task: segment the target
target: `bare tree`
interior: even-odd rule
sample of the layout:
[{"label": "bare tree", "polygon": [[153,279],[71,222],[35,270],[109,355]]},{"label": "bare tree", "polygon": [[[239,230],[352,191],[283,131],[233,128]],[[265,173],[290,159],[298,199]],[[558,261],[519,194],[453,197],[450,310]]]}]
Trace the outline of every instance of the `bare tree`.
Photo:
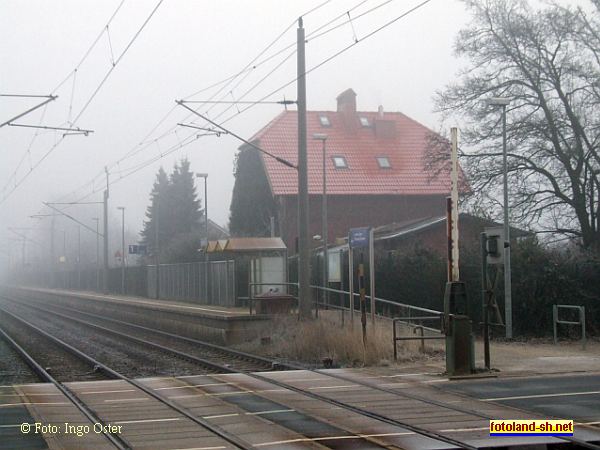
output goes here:
[{"label": "bare tree", "polygon": [[473,17],[471,23],[459,33],[455,45],[456,55],[469,61],[467,67],[460,72],[455,82],[436,94],[437,110],[461,121],[462,148],[461,153],[472,191],[476,196],[478,206],[488,209],[494,208],[502,188],[501,111],[487,105],[486,99],[492,97],[507,97],[512,100],[507,109],[507,124],[509,191],[512,220],[543,233],[558,233],[576,237],[584,247],[600,249],[600,211],[598,199],[600,188],[600,0],[592,0],[589,11],[548,2],[542,9],[534,9],[524,0],[464,0]]}]

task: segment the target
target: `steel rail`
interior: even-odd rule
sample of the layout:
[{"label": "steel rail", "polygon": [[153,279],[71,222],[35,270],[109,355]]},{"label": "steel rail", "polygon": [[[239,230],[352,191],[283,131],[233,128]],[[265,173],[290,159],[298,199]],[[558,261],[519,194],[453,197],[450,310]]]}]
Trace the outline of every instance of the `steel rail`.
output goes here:
[{"label": "steel rail", "polygon": [[[469,409],[439,401],[418,395],[404,392],[400,392],[371,383],[354,379],[335,373],[326,372],[320,369],[313,368],[297,363],[290,362],[282,363],[278,361],[226,348],[218,345],[195,339],[142,326],[95,314],[84,312],[77,310],[77,313],[128,326],[150,332],[189,342],[201,346],[218,350],[232,355],[236,357],[241,356],[260,360],[275,365],[280,364],[287,369],[310,371],[317,374],[334,378],[394,395],[400,397],[418,401],[435,406],[488,420],[494,419],[494,417]],[[600,446],[573,437],[563,436],[558,436],[555,438],[579,445],[583,447],[595,450],[600,450]],[[220,370],[226,371],[229,373],[244,373],[247,375],[254,376],[252,373],[238,370],[225,366],[220,366]],[[508,407],[519,411],[529,412],[518,408]],[[191,356],[193,360],[196,356],[185,354],[185,357]],[[56,305],[52,306],[62,309],[67,309]],[[278,384],[281,387],[290,386],[285,383],[285,386]],[[467,398],[472,399],[470,396],[464,396]],[[172,351],[167,348],[166,351]],[[45,308],[36,307],[40,309]]]},{"label": "steel rail", "polygon": [[[358,380],[335,373],[326,372],[320,369],[313,368],[297,363],[289,362],[281,363],[277,361],[226,348],[215,344],[179,335],[158,330],[154,330],[150,328],[95,314],[77,311],[77,313],[124,325],[154,333],[185,341],[208,348],[212,348],[237,357],[239,356],[253,358],[269,362],[273,365],[280,364],[287,369],[300,370],[306,370],[317,374],[334,378],[361,386],[387,393],[396,396],[418,401],[435,406],[488,420],[494,419],[494,417],[475,411],[465,408],[418,395],[405,392],[401,392],[364,381]],[[595,450],[600,450],[600,446],[573,437],[565,436],[557,436],[555,438],[579,445],[583,447]],[[523,412],[530,412],[517,408],[509,407]],[[61,309],[67,309],[62,307],[57,307]],[[473,399],[467,395],[466,398]],[[228,369],[226,366],[222,369]]]},{"label": "steel rail", "polygon": [[[476,450],[479,448],[469,444],[430,430],[414,425],[387,417],[377,413],[355,406],[282,382],[254,373],[232,368],[214,363],[210,363],[226,373],[236,373],[248,376],[263,382],[277,386],[283,389],[289,390],[316,400],[325,402],[335,406],[358,414],[376,420],[414,432],[416,434],[449,444],[462,448],[472,450]],[[103,329],[109,332],[138,340],[137,338],[78,319],[40,307],[28,305],[30,308],[41,310],[72,321],[85,324],[95,328]],[[177,354],[184,357],[190,361],[197,361],[204,366],[207,362],[207,360],[145,340],[139,340],[143,341],[144,345],[153,346],[159,349]],[[207,344],[202,341],[195,341],[202,345]],[[302,370],[312,370],[298,366]],[[323,373],[325,376],[330,374]]]},{"label": "steel rail", "polygon": [[[54,336],[29,322],[16,314],[9,312],[0,306],[0,311],[14,318],[35,331],[64,348],[69,349],[74,353],[78,355],[84,360],[98,367],[107,373],[130,384],[181,414],[194,422],[225,440],[237,448],[244,450],[249,450],[253,448],[251,444],[213,424],[202,418],[196,416],[178,405],[135,380],[125,376],[116,371],[64,341]],[[7,298],[3,295],[2,298]]]},{"label": "steel rail", "polygon": [[[41,380],[47,382],[52,383],[69,401],[75,405],[92,424],[99,423],[103,425],[102,429],[102,433],[105,438],[118,449],[127,450],[133,448],[124,439],[117,435],[113,435],[107,431],[107,423],[104,421],[73,392],[63,384],[50,375],[28,352],[9,336],[7,332],[0,327],[0,334],[19,355]],[[10,312],[8,315],[14,317]],[[8,312],[3,310],[4,314]]]},{"label": "steel rail", "polygon": [[[159,344],[152,343],[152,342],[143,340],[127,335],[122,336],[137,341],[141,341],[146,345],[181,356],[193,362],[198,362],[202,365],[210,364],[210,365],[219,367],[219,371],[223,372],[241,374],[252,376],[252,372],[248,372],[237,369],[232,369],[226,366],[219,365],[198,357],[184,353],[174,349],[170,349]],[[33,306],[26,302],[25,304],[32,309],[50,313],[67,320],[87,325],[93,328],[98,328],[118,335],[122,335],[122,333],[92,324],[88,322],[67,316],[45,308]],[[383,445],[373,438],[356,433],[353,433],[358,437],[374,443],[379,447],[386,448],[395,449],[395,446]],[[304,393],[304,390],[298,390],[298,392]],[[268,381],[270,379],[265,378],[264,381]],[[14,302],[18,304],[24,304],[22,303]],[[7,299],[3,295],[2,298]]]},{"label": "steel rail", "polygon": [[[300,366],[296,363],[289,363],[260,356],[237,350],[232,349],[215,344],[180,335],[159,330],[97,314],[76,310],[69,310],[63,306],[53,305],[51,307],[66,311],[118,324],[167,337],[201,346],[203,347],[243,361],[256,362],[277,370],[290,370],[288,369],[298,370]],[[45,310],[45,308],[25,302],[30,306],[41,310]]]},{"label": "steel rail", "polygon": [[26,304],[30,308],[43,312],[53,314],[66,320],[74,322],[111,334],[124,338],[142,345],[153,347],[166,353],[170,353],[187,360],[191,360],[196,363],[199,363],[216,372],[237,373],[237,369],[216,363],[207,359],[198,357],[178,350],[125,333],[108,328],[80,319],[74,317],[67,314],[63,314],[43,307]]}]

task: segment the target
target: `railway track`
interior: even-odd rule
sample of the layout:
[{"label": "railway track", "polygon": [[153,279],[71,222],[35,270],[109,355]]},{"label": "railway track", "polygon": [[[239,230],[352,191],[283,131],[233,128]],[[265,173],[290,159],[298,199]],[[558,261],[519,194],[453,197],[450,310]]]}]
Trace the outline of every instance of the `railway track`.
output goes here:
[{"label": "railway track", "polygon": [[[171,340],[184,342],[199,347],[202,357],[170,348],[147,339],[143,340],[145,344],[156,347],[166,352],[171,352],[201,365],[208,365],[222,373],[236,373],[245,375],[255,379],[311,398],[360,415],[407,430],[419,435],[461,448],[475,449],[476,447],[460,440],[428,428],[411,423],[406,420],[399,420],[345,401],[332,395],[319,394],[285,381],[281,381],[244,369],[242,365],[223,363],[224,360],[247,361],[258,357],[194,339],[160,331],[108,317],[80,311],[69,311],[70,315],[52,309],[67,310],[54,304],[51,309],[27,303],[28,306],[42,312],[55,315],[64,319],[86,324],[91,327],[108,330],[107,328],[73,316],[73,314],[140,331],[148,335],[166,337]],[[488,420],[494,417],[452,404],[434,400],[412,393],[383,387],[373,383],[330,372],[308,368],[298,364],[286,363],[284,368],[309,371],[320,376],[337,379],[364,388],[388,394],[394,398],[419,402],[429,407],[442,408],[478,420]],[[600,446],[569,437],[560,437],[565,443],[574,444],[583,448],[600,449]],[[263,370],[278,363],[266,358],[258,358]],[[140,340],[140,338],[118,331],[110,330],[128,339]],[[212,357],[218,358],[218,362],[206,360]]]},{"label": "railway track", "polygon": [[[249,376],[257,380],[265,382],[332,405],[375,420],[407,430],[422,436],[456,446],[458,448],[474,449],[478,448],[468,444],[432,431],[404,422],[392,419],[384,415],[373,412],[357,406],[348,404],[342,401],[282,382],[265,377],[255,372],[244,371],[228,365],[222,365],[188,353],[184,353],[150,341],[146,339],[141,339],[128,334],[109,329],[48,308],[18,301],[2,296],[4,299],[26,305],[33,309],[78,323],[85,324],[91,327],[104,330],[134,341],[141,341],[146,345],[179,355],[190,361],[196,361],[201,365],[210,367],[223,373],[237,373]],[[200,346],[203,350],[207,349],[216,350],[222,354],[226,353],[236,358],[248,358],[253,356],[205,342],[164,332],[102,316],[78,311],[78,313],[87,317],[93,317],[110,322],[129,326],[134,329],[139,329],[159,335],[164,335]],[[276,362],[265,358],[260,358],[262,363],[268,362],[271,366]],[[304,366],[294,365],[293,369],[307,370]],[[53,306],[57,308],[64,308]]]},{"label": "railway track", "polygon": [[[112,369],[101,362],[82,352],[76,348],[50,334],[19,316],[0,307],[1,312],[16,320],[25,327],[43,336],[55,344],[63,348],[104,373],[110,378],[124,381],[138,390],[146,394],[200,426],[230,443],[234,448],[249,449],[253,447],[239,437],[225,431],[220,427],[191,413],[170,400],[139,382],[124,375]],[[43,381],[51,383],[74,405],[79,409],[92,424],[97,423],[103,424],[103,429],[106,428],[107,423],[80,399],[73,391],[53,377],[1,328],[0,334],[19,354]],[[103,432],[109,442],[115,447],[121,449],[134,448],[121,437],[108,432]]]},{"label": "railway track", "polygon": [[[200,341],[103,316],[79,311],[75,311],[55,305],[50,308],[20,301],[14,302],[44,314],[50,314],[63,320],[81,325],[148,347],[176,356],[187,361],[191,361],[214,373],[229,373],[266,371],[286,369],[291,367],[270,359],[234,350]],[[81,316],[91,319],[112,324],[113,328],[108,327],[82,319]],[[148,340],[148,335],[153,335],[160,338],[160,342]],[[179,344],[179,349],[167,346]],[[121,331],[113,327],[118,326]],[[127,328],[127,332],[121,330]]]}]

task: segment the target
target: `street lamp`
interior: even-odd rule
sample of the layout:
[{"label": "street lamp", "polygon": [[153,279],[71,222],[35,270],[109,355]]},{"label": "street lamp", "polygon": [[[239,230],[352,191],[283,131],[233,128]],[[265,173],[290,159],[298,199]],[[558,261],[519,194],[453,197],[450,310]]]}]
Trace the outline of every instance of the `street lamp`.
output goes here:
[{"label": "street lamp", "polygon": [[120,206],[116,209],[121,210],[122,214],[122,242],[121,263],[122,273],[121,288],[121,292],[124,296],[126,294],[125,271],[125,214],[125,207]]},{"label": "street lamp", "polygon": [[510,246],[509,207],[508,198],[507,163],[507,149],[506,126],[506,107],[511,103],[509,98],[493,97],[488,99],[487,103],[491,106],[502,107],[502,129],[503,151],[503,182],[504,204],[504,273],[505,308],[506,338],[511,339],[513,334],[512,331],[512,306],[511,283],[511,268],[510,261],[511,257]]},{"label": "street lamp", "polygon": [[204,179],[204,205],[205,227],[205,234],[206,244],[204,254],[205,261],[204,276],[204,285],[205,297],[204,301],[208,303],[208,272],[209,268],[208,259],[208,251],[207,253],[208,245],[208,224],[207,201],[207,183],[208,173],[196,173],[196,177]]},{"label": "street lamp", "polygon": [[[327,206],[327,194],[326,171],[326,142],[328,138],[327,134],[319,133],[313,134],[313,139],[322,141],[322,174],[323,178],[322,203],[322,229],[323,251],[323,297],[325,305],[328,305],[328,293],[327,289],[328,285],[328,229]],[[317,301],[316,314],[318,317],[318,303]]]}]

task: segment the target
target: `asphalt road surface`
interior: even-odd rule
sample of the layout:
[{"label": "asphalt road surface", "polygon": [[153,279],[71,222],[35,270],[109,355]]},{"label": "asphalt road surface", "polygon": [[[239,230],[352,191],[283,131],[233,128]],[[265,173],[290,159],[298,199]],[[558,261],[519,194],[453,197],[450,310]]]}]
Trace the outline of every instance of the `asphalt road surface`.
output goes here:
[{"label": "asphalt road surface", "polygon": [[450,391],[459,392],[483,400],[497,403],[541,414],[574,420],[578,422],[600,422],[600,375],[568,375],[566,376],[547,376],[487,379],[480,381],[465,381],[458,383],[445,384],[442,388]]}]

